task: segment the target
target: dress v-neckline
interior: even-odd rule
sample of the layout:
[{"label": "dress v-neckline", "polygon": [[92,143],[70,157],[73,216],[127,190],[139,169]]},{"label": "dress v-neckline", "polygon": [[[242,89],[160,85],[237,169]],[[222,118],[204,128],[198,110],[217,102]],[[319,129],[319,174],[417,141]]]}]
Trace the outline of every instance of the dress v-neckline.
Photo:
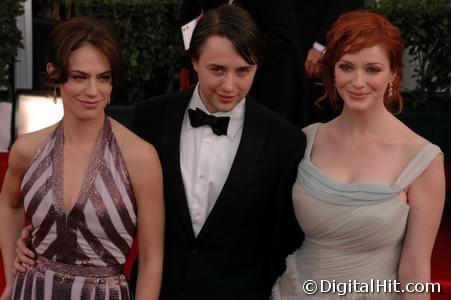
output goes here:
[{"label": "dress v-neckline", "polygon": [[53,179],[55,183],[55,188],[54,192],[55,196],[55,208],[63,217],[64,215],[67,219],[79,209],[83,208],[87,200],[87,194],[95,180],[96,175],[99,165],[101,162],[101,155],[106,144],[106,138],[104,138],[109,127],[109,121],[106,117],[98,136],[90,160],[89,164],[78,193],[72,207],[66,209],[64,202],[64,136],[63,121],[60,121],[60,123],[55,130],[55,137],[53,159]]}]

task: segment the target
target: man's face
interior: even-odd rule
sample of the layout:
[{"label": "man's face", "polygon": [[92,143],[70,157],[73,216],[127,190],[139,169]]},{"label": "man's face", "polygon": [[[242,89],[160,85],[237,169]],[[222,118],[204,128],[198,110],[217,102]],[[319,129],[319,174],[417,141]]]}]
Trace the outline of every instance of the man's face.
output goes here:
[{"label": "man's face", "polygon": [[193,60],[193,66],[198,75],[200,98],[210,113],[221,112],[229,112],[247,95],[252,85],[255,74],[257,69],[257,65],[251,65],[245,61],[245,59],[239,55],[234,46],[228,39],[217,36],[211,36],[206,41],[198,60]]}]

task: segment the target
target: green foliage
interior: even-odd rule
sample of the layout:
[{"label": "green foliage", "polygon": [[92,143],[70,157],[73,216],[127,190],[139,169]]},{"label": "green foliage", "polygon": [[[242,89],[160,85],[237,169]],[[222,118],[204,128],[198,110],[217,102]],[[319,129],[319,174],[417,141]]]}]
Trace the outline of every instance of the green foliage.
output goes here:
[{"label": "green foliage", "polygon": [[417,66],[414,71],[414,77],[417,83],[417,87],[413,94],[417,96],[413,104],[413,108],[419,109],[434,97],[441,93],[442,102],[448,98],[447,102],[451,101],[450,97],[451,77],[451,0],[372,0],[367,2],[369,9],[380,13],[384,15],[394,24],[400,28],[404,39],[406,47],[414,62]]},{"label": "green foliage", "polygon": [[0,86],[6,87],[10,90],[10,86],[9,71],[16,59],[18,47],[23,48],[21,31],[17,28],[16,21],[17,17],[23,14],[23,0],[2,0],[2,9],[0,9],[0,39],[1,43],[0,48]]},{"label": "green foliage", "polygon": [[111,22],[118,31],[124,46],[124,55],[128,60],[128,79],[121,88],[113,96],[113,104],[130,104],[136,101],[175,90],[178,85],[178,70],[180,66],[182,43],[180,30],[177,19],[181,0],[77,0],[65,1],[74,3],[76,15],[86,15],[105,19]]}]

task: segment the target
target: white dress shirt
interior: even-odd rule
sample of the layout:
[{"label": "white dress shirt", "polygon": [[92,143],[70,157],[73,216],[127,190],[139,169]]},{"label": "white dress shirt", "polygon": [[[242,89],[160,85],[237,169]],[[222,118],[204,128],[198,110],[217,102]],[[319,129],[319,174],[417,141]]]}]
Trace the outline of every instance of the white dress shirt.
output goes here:
[{"label": "white dress shirt", "polygon": [[230,120],[228,126],[227,136],[223,135],[219,136],[214,134],[210,126],[203,126],[195,128],[191,126],[188,114],[188,109],[194,109],[199,108],[210,115],[208,111],[200,98],[197,85],[194,91],[187,109],[185,112],[181,133],[180,144],[180,163],[182,176],[194,231],[195,235],[197,236],[216,202],[227,178],[237,151],[241,138],[244,120],[245,106],[245,99],[239,102],[231,112],[221,112],[210,114],[215,116],[229,116]]}]

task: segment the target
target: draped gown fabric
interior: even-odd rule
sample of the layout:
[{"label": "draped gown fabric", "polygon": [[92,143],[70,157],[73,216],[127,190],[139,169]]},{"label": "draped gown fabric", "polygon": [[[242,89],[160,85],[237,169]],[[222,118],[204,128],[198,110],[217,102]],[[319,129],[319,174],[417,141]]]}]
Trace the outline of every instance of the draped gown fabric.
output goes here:
[{"label": "draped gown fabric", "polygon": [[24,198],[25,211],[33,227],[32,234],[32,247],[37,255],[37,264],[26,272],[17,274],[11,299],[129,299],[128,284],[122,272],[123,265],[126,261],[136,230],[136,204],[127,170],[116,139],[111,129],[110,121],[106,118],[98,137],[88,170],[77,199],[72,209],[66,214],[63,204],[63,149],[64,135],[62,121],[38,150],[24,176],[21,187]]},{"label": "draped gown fabric", "polygon": [[[307,144],[305,155],[299,166],[297,179],[293,188],[293,203],[297,219],[305,234],[305,240],[302,246],[286,258],[287,269],[277,281],[273,289],[272,300],[319,299],[323,300],[342,299],[400,299],[400,293],[389,292],[395,290],[402,243],[405,233],[409,210],[409,205],[401,200],[400,193],[407,187],[426,169],[437,154],[441,152],[438,146],[431,144],[425,145],[409,163],[392,186],[385,184],[355,183],[345,184],[339,182],[314,165],[311,160],[310,156],[317,129],[321,124],[317,123],[306,128]],[[302,290],[304,285],[311,287],[317,285],[318,292],[310,295]],[[352,292],[348,287],[356,282],[359,290]],[[319,293],[322,284],[323,290],[329,293]],[[331,290],[335,280],[335,293]],[[371,293],[372,284],[375,292]],[[378,283],[379,291],[375,290]],[[382,286],[384,279],[386,287]]]}]

